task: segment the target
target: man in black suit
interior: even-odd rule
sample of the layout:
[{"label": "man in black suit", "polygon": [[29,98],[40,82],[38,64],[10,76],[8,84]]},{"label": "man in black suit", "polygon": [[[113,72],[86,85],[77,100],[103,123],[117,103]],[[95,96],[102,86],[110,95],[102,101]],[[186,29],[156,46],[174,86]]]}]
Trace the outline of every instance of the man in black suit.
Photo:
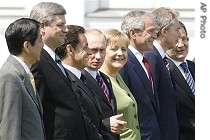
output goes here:
[{"label": "man in black suit", "polygon": [[133,10],[135,11],[131,11],[124,16],[122,20],[121,29],[126,33],[130,40],[130,44],[128,47],[128,58],[127,63],[123,66],[119,72],[125,82],[131,91],[135,98],[138,104],[138,111],[139,123],[141,135],[141,140],[160,140],[160,129],[158,117],[159,113],[159,101],[157,95],[157,91],[155,86],[152,81],[153,81],[153,77],[147,66],[145,61],[144,52],[153,49],[153,40],[157,37],[156,32],[156,26],[154,18],[152,14],[143,11],[137,10]]},{"label": "man in black suit", "polygon": [[[180,140],[195,140],[195,92],[192,84],[192,87],[191,84],[195,83],[195,64],[193,61],[187,60],[186,59],[189,49],[189,40],[186,28],[184,24],[180,21],[179,20],[181,37],[179,41],[174,48],[169,50],[166,52],[169,57],[169,58],[171,77],[173,81],[178,101],[179,105],[179,109],[178,113],[179,115],[180,135]],[[190,79],[186,74],[183,68],[181,63],[186,62],[188,66],[191,75],[192,75],[193,80],[189,85],[187,81]]]},{"label": "man in black suit", "polygon": [[68,30],[69,30],[66,36],[66,38],[65,43],[56,49],[56,54],[58,54],[61,59],[62,63],[62,64],[66,70],[67,74],[67,75],[72,82],[73,87],[74,85],[74,90],[75,92],[78,96],[78,100],[81,100],[81,106],[83,113],[84,119],[86,124],[88,137],[89,140],[101,140],[99,139],[111,140],[113,139],[111,135],[107,132],[104,130],[106,130],[102,123],[102,119],[101,114],[102,112],[101,107],[97,100],[95,96],[95,93],[88,89],[87,84],[88,82],[84,76],[81,72],[85,67],[85,64],[87,60],[88,55],[91,55],[91,51],[88,47],[87,39],[86,38],[84,34],[85,33],[85,29],[83,27],[75,25],[67,25]]},{"label": "man in black suit", "polygon": [[153,81],[157,88],[158,95],[160,108],[159,117],[160,128],[161,134],[161,140],[179,140],[179,134],[178,109],[176,95],[174,88],[169,71],[168,70],[168,65],[167,61],[164,60],[166,50],[168,50],[174,47],[178,41],[180,37],[178,15],[179,14],[171,9],[163,7],[160,7],[152,11],[156,19],[158,32],[157,33],[157,37],[153,43],[154,47],[151,51],[145,53],[145,55],[151,65],[151,69],[153,76]]},{"label": "man in black suit", "polygon": [[[117,113],[117,107],[115,97],[111,86],[110,79],[103,73],[97,70],[102,66],[102,65],[104,61],[106,53],[106,41],[105,37],[102,33],[102,32],[96,29],[87,29],[85,33],[86,39],[87,37],[88,46],[92,51],[92,52],[88,57],[86,68],[82,72],[85,76],[87,80],[87,84],[88,88],[95,92],[96,97],[98,100],[101,106],[102,110],[102,114],[103,124],[105,125],[109,132],[112,132],[112,135],[116,138],[114,139],[119,140],[119,135],[121,131],[121,129],[123,129],[126,122],[119,120],[122,118],[122,114],[116,115]],[[107,98],[103,91],[97,82],[96,77],[97,73],[102,77],[103,81],[105,84],[109,95],[109,99],[107,99]]]},{"label": "man in black suit", "polygon": [[70,140],[87,140],[87,136],[86,129],[79,103],[73,90],[72,86],[65,73],[62,72],[63,70],[55,54],[55,49],[64,43],[66,34],[68,30],[65,25],[66,21],[65,18],[66,10],[59,4],[51,2],[42,2],[33,7],[30,14],[30,18],[38,20],[41,24],[41,33],[44,46],[41,52],[40,61],[34,65],[33,65],[31,70],[35,78],[37,90],[40,95],[42,101],[43,109],[44,125],[45,127],[46,139],[50,140],[55,139],[59,140],[63,139]]}]

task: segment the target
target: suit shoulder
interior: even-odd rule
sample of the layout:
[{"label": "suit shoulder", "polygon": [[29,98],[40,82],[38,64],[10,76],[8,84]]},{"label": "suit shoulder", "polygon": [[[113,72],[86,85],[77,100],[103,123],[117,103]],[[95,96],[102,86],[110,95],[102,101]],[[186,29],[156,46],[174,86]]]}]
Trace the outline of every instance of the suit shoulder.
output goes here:
[{"label": "suit shoulder", "polygon": [[193,65],[191,66],[195,65],[195,62],[194,62],[190,60],[186,60],[188,64],[189,65]]}]

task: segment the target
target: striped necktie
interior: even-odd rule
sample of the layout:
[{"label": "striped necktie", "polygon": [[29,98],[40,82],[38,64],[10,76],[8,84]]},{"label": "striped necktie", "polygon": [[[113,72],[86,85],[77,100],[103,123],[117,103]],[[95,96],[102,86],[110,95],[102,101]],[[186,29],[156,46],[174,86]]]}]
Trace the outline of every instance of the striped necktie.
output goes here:
[{"label": "striped necktie", "polygon": [[183,69],[185,74],[185,78],[188,84],[191,89],[193,94],[195,94],[195,83],[193,78],[188,68],[188,66],[186,62],[181,63],[180,65]]},{"label": "striped necktie", "polygon": [[163,58],[163,60],[164,62],[167,70],[170,76],[170,70],[169,63],[166,56]]},{"label": "striped necktie", "polygon": [[100,73],[97,73],[96,78],[97,81],[105,95],[110,104],[111,104],[110,97],[108,91],[107,92],[105,84],[102,78],[99,74]]}]

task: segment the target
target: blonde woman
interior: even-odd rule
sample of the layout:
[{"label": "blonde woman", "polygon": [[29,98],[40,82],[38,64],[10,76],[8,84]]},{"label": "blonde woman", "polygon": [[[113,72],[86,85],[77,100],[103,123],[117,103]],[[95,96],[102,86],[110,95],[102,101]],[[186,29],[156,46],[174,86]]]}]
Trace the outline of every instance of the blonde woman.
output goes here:
[{"label": "blonde woman", "polygon": [[108,75],[111,81],[114,94],[116,98],[117,106],[117,113],[119,114],[123,114],[123,120],[127,122],[126,126],[122,131],[120,135],[121,140],[140,140],[140,133],[138,119],[137,104],[132,94],[126,85],[118,72],[125,64],[127,60],[127,48],[129,44],[129,41],[126,35],[116,29],[109,29],[104,31],[104,34],[106,37],[107,44],[105,61],[100,69],[100,71],[104,72],[107,76]]}]

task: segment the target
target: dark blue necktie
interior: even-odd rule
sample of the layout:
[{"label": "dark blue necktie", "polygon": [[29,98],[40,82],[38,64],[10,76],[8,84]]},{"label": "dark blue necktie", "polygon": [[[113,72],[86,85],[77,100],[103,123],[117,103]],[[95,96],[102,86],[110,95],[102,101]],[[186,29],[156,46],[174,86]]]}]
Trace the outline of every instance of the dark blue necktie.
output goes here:
[{"label": "dark blue necktie", "polygon": [[58,55],[56,53],[55,56],[55,61],[62,72],[66,77],[66,73],[60,59]]},{"label": "dark blue necktie", "polygon": [[183,69],[185,74],[185,78],[188,84],[191,89],[193,94],[195,94],[195,83],[193,78],[188,68],[188,66],[186,62],[181,63],[180,65]]}]

